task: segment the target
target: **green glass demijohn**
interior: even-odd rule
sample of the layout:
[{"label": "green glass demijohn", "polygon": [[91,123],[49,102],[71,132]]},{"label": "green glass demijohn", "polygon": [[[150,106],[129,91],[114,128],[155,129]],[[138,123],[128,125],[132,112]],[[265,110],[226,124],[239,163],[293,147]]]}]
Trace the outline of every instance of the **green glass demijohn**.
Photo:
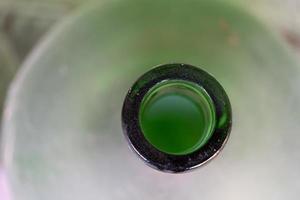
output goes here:
[{"label": "green glass demijohn", "polygon": [[[121,200],[163,200],[167,199],[178,200],[234,200],[299,199],[299,171],[300,127],[299,66],[280,38],[263,23],[241,8],[230,4],[226,1],[210,0],[159,0],[155,1],[143,0],[94,1],[87,7],[81,8],[56,26],[42,40],[21,67],[7,95],[1,130],[1,162],[14,200]],[[169,172],[183,172],[204,164],[214,157],[213,161],[189,173],[175,174],[161,172],[150,167]],[[230,104],[232,108],[232,128],[228,139],[231,116]],[[168,129],[178,136],[166,135]],[[215,156],[227,141],[220,155]],[[135,153],[128,148],[128,141]],[[191,116],[192,120],[182,116]],[[187,126],[192,127],[181,132]]]}]

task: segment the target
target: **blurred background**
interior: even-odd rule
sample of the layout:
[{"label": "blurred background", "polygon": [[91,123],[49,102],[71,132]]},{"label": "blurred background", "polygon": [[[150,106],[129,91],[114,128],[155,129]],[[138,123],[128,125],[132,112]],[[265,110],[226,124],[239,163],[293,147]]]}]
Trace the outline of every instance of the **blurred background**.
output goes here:
[{"label": "blurred background", "polygon": [[[73,0],[1,0],[0,4],[1,18],[1,38],[6,45],[2,44],[1,46],[5,46],[7,50],[16,56],[17,62],[20,63],[30,51],[36,43],[56,22],[60,21],[69,14],[78,8],[91,3],[91,1]],[[299,50],[300,15],[299,11],[300,7],[300,2],[296,0],[288,0],[284,1],[276,0],[247,0],[243,1],[237,0],[227,0],[224,2],[239,5],[252,13],[257,17],[266,22],[274,31],[278,32],[293,49]]]},{"label": "blurred background", "polygon": [[[299,120],[300,80],[300,0],[226,0],[204,1],[181,3],[154,3],[123,0],[116,1],[50,0],[0,0],[0,112],[4,113],[1,128],[0,200],[67,199],[183,199],[297,199],[300,194],[300,135]],[[232,136],[222,155],[203,169],[183,175],[167,175],[152,171],[137,160],[126,147],[120,126],[120,110],[123,98],[131,83],[142,73],[153,66],[168,62],[186,62],[200,66],[217,77],[228,92],[233,104],[234,124]],[[180,20],[182,16],[177,14],[181,7],[188,21]],[[169,14],[163,11],[173,6]],[[199,35],[199,42],[195,42],[195,35]],[[154,17],[156,13],[165,20]],[[174,51],[178,47],[182,51]]]}]

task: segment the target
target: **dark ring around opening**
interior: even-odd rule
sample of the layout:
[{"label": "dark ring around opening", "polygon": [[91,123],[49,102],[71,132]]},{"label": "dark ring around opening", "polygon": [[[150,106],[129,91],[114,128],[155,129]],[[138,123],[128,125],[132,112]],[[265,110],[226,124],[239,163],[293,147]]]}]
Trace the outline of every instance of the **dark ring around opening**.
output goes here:
[{"label": "dark ring around opening", "polygon": [[[201,69],[187,64],[169,64],[161,65],[152,69],[141,76],[133,85],[129,90],[125,98],[122,111],[122,125],[123,131],[131,147],[147,165],[161,171],[176,173],[187,171],[203,165],[217,155],[225,144],[228,138],[231,129],[232,119],[231,105],[230,104],[229,99],[223,88],[213,76]],[[152,87],[161,82],[168,80],[180,80],[189,81],[195,83],[206,90],[206,91],[211,98],[215,107],[216,116],[215,121],[215,128],[211,137],[205,145],[190,154],[184,155],[172,155],[160,151],[147,141],[141,129],[139,122],[139,111],[143,98]]]}]

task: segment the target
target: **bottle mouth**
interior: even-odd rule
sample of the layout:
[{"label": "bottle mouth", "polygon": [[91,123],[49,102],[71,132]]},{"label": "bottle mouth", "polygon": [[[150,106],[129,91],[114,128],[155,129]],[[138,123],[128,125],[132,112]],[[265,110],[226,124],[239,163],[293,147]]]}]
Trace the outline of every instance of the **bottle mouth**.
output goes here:
[{"label": "bottle mouth", "polygon": [[124,101],[122,111],[122,125],[123,131],[131,149],[149,166],[164,172],[178,173],[187,171],[203,165],[217,155],[225,144],[229,136],[231,128],[231,106],[227,95],[223,88],[214,77],[201,69],[187,64],[176,63],[161,65],[150,70],[144,74],[132,85],[127,94]]},{"label": "bottle mouth", "polygon": [[143,134],[149,143],[162,152],[174,155],[185,155],[193,152],[205,145],[212,135],[215,124],[215,109],[212,101],[205,89],[192,82],[181,80],[165,80],[153,86],[145,95],[141,103],[139,114],[139,121]]}]

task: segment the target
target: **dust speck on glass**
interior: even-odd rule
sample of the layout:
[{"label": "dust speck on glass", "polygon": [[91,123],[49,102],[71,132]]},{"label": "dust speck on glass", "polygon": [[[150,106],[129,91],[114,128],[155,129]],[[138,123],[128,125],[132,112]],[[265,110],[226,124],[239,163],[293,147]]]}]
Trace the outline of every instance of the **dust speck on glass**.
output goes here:
[{"label": "dust speck on glass", "polygon": [[230,133],[232,118],[230,102],[223,88],[215,78],[200,68],[191,65],[178,63],[161,65],[152,69],[144,74],[132,85],[127,94],[124,101],[122,113],[122,123],[123,131],[131,147],[146,164],[161,171],[177,173],[187,171],[203,165],[217,155],[225,144]]}]

